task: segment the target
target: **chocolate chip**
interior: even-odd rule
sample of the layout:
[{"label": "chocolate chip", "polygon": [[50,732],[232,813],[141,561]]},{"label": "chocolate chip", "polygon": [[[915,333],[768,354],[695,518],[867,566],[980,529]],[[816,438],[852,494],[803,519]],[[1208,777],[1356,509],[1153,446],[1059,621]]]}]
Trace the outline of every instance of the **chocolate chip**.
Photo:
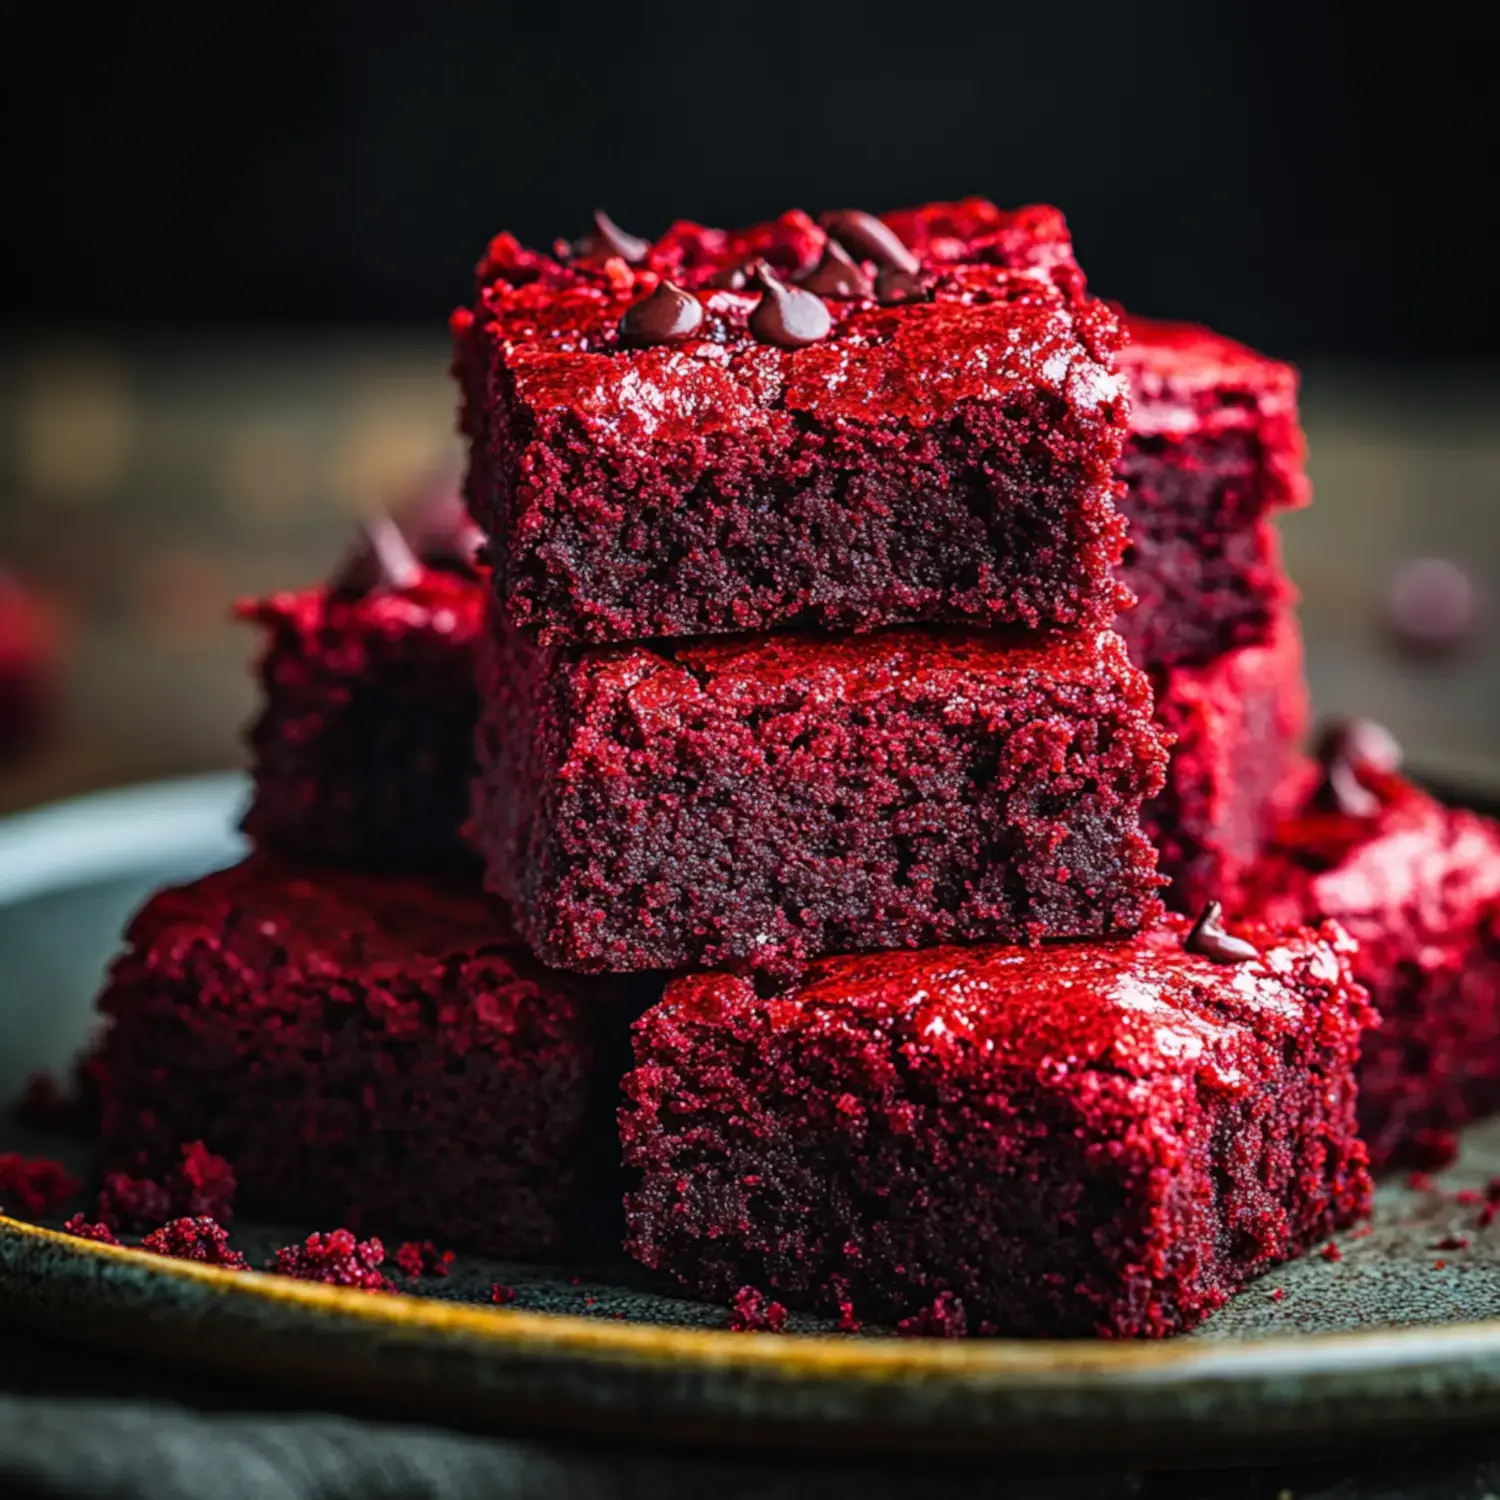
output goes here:
[{"label": "chocolate chip", "polygon": [[927,292],[915,275],[897,269],[887,268],[878,273],[874,294],[882,305],[896,305],[927,300]]},{"label": "chocolate chip", "polygon": [[1392,733],[1376,721],[1366,718],[1350,718],[1333,722],[1321,733],[1316,752],[1323,769],[1323,780],[1315,796],[1315,805],[1355,818],[1370,818],[1379,814],[1383,802],[1367,783],[1367,779],[1393,775],[1403,763],[1401,746]]},{"label": "chocolate chip", "polygon": [[337,593],[360,595],[400,591],[415,584],[421,576],[423,566],[396,522],[388,516],[379,516],[360,523],[361,538],[330,582],[330,588]]},{"label": "chocolate chip", "polygon": [[712,288],[735,291],[743,290],[748,284],[748,276],[743,265],[732,265],[721,269],[708,279],[706,285]]},{"label": "chocolate chip", "polygon": [[644,262],[650,250],[650,242],[623,230],[602,210],[596,209],[593,216],[595,231],[574,245],[574,254],[580,257],[619,257],[630,265],[638,265]]},{"label": "chocolate chip", "polygon": [[450,484],[435,489],[402,514],[398,523],[409,544],[425,565],[471,576],[484,541],[483,534],[468,514],[458,490]]},{"label": "chocolate chip", "polygon": [[855,256],[872,260],[879,265],[915,274],[919,268],[919,260],[889,227],[872,215],[856,210],[825,211],[820,217],[819,223],[827,233]]},{"label": "chocolate chip", "polygon": [[825,246],[822,256],[815,268],[800,282],[802,288],[823,297],[846,299],[868,298],[873,294],[869,279],[861,267],[853,261],[838,242],[830,239]]},{"label": "chocolate chip", "polygon": [[1440,557],[1415,558],[1398,569],[1391,578],[1385,591],[1384,612],[1389,633],[1397,645],[1414,654],[1438,657],[1454,653],[1475,634],[1479,616],[1478,590],[1470,577],[1456,562]]},{"label": "chocolate chip", "polygon": [[653,292],[630,307],[620,321],[619,330],[622,341],[634,347],[676,343],[689,338],[701,327],[704,319],[703,307],[697,298],[669,281],[662,280]]},{"label": "chocolate chip", "polygon": [[831,315],[821,298],[814,293],[786,285],[762,262],[755,268],[755,276],[764,293],[749,317],[749,329],[756,340],[789,349],[804,347],[825,338],[832,327]]},{"label": "chocolate chip", "polygon": [[1206,905],[1184,941],[1184,949],[1187,953],[1204,957],[1218,964],[1236,964],[1255,959],[1259,956],[1258,951],[1251,943],[1227,933],[1222,924],[1222,907],[1218,901],[1210,901]]}]

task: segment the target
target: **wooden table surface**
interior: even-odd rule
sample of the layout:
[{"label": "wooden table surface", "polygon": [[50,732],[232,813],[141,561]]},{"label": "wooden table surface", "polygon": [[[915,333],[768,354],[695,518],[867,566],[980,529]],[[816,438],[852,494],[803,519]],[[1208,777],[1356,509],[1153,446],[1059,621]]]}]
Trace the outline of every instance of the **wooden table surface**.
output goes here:
[{"label": "wooden table surface", "polygon": [[[24,764],[0,771],[0,812],[103,785],[237,763],[239,728],[253,705],[248,633],[227,619],[235,596],[318,579],[343,548],[353,516],[403,499],[459,465],[444,336],[195,338],[112,344],[83,340],[13,344],[0,350],[0,557],[33,585],[64,623],[63,713],[50,744]],[[1313,367],[1303,392],[1317,502],[1285,524],[1288,561],[1302,589],[1314,693],[1321,711],[1375,713],[1402,735],[1413,763],[1463,777],[1494,777],[1500,741],[1500,370],[1376,372]],[[1391,651],[1379,626],[1379,598],[1393,566],[1420,552],[1459,559],[1480,584],[1489,612],[1475,649],[1441,668],[1409,662]]]}]

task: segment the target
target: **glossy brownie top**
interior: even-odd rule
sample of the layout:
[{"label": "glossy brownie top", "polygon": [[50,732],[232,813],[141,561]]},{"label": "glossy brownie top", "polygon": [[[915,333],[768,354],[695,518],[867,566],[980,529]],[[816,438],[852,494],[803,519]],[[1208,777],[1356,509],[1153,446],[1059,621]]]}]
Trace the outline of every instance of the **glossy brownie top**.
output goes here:
[{"label": "glossy brownie top", "polygon": [[1191,923],[1171,917],[1131,939],[1022,947],[983,945],[831,958],[813,963],[794,993],[761,1000],[744,978],[716,974],[689,976],[670,984],[660,1008],[682,1024],[722,1025],[743,1004],[762,1008],[774,1029],[830,1026],[889,1032],[908,1054],[981,1054],[995,1066],[1035,1070],[1062,1084],[1070,1074],[1101,1068],[1136,1078],[1193,1073],[1213,1088],[1235,1094],[1279,1063],[1279,1040],[1308,1026],[1313,1003],[1353,988],[1347,964],[1354,945],[1336,926],[1309,929],[1236,922],[1231,931],[1256,949],[1256,956],[1237,963],[1220,963],[1185,949]]},{"label": "glossy brownie top", "polygon": [[233,867],[158,894],[133,920],[126,937],[136,954],[179,955],[193,945],[206,944],[228,954],[252,973],[263,975],[292,970],[328,978],[378,979],[379,975],[486,949],[498,955],[516,944],[503,910],[463,879],[428,875],[416,876],[299,865],[265,854],[256,854]]},{"label": "glossy brownie top", "polygon": [[[924,428],[967,400],[999,404],[1041,387],[1071,408],[1117,425],[1125,419],[1123,384],[1109,368],[1121,336],[1115,316],[1083,292],[1061,214],[1041,207],[1006,213],[979,199],[893,213],[885,221],[824,215],[849,251],[832,250],[830,232],[799,210],[742,231],[725,231],[679,221],[654,243],[598,233],[546,255],[526,249],[507,233],[495,238],[478,268],[475,306],[454,315],[455,334],[492,340],[520,404],[534,410],[569,411],[586,424],[605,424],[617,436],[658,442],[711,440],[714,432],[751,430],[777,412],[800,413],[826,424],[885,422]],[[869,250],[873,222],[888,239]]]},{"label": "glossy brownie top", "polygon": [[1298,373],[1292,366],[1261,354],[1204,326],[1127,315],[1123,320],[1127,341],[1117,357],[1116,367],[1129,381],[1132,402],[1131,427],[1133,433],[1179,435],[1205,430],[1218,432],[1255,427],[1272,419],[1297,420]]}]

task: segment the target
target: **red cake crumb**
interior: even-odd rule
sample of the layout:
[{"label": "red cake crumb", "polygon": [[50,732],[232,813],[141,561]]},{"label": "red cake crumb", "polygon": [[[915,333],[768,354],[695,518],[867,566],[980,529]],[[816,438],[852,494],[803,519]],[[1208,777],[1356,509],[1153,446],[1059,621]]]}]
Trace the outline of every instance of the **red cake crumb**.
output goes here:
[{"label": "red cake crumb", "polygon": [[67,1234],[109,1245],[119,1245],[120,1243],[114,1231],[104,1222],[90,1223],[81,1212],[72,1216],[63,1226]]},{"label": "red cake crumb", "polygon": [[258,670],[266,701],[248,736],[254,762],[255,795],[243,827],[258,844],[296,856],[389,868],[467,867],[473,859],[459,837],[472,767],[472,742],[475,717],[474,652],[488,590],[474,567],[454,562],[432,567],[413,558],[413,574],[380,587],[370,578],[240,603],[238,616],[261,627],[265,640]]},{"label": "red cake crumb", "polygon": [[[603,1184],[618,1168],[610,1124],[633,1001],[620,984],[576,982],[544,970],[519,949],[503,911],[467,880],[451,875],[396,875],[296,866],[262,853],[239,865],[156,895],[134,919],[99,1006],[109,1021],[101,1130],[103,1166],[139,1177],[180,1159],[178,1141],[199,1141],[233,1167],[243,1208],[286,1223],[336,1216],[486,1253],[527,1258],[618,1230],[595,1205],[619,1201]],[[175,1175],[203,1197],[228,1186],[221,1166],[196,1151]],[[184,1210],[156,1203],[159,1222]]]},{"label": "red cake crumb", "polygon": [[395,1291],[394,1287],[379,1269],[385,1259],[384,1245],[377,1237],[360,1242],[349,1229],[339,1228],[325,1234],[314,1232],[302,1243],[277,1249],[269,1270],[290,1278],[376,1292]]},{"label": "red cake crumb", "polygon": [[1461,1189],[1455,1195],[1455,1202],[1462,1206],[1475,1206],[1484,1202],[1484,1195],[1477,1190],[1471,1189]]},{"label": "red cake crumb", "polygon": [[[1500,826],[1474,813],[1446,807],[1389,770],[1340,768],[1335,758],[1294,816],[1280,825],[1272,847],[1253,872],[1240,908],[1273,921],[1337,920],[1360,944],[1354,967],[1382,1020],[1364,1039],[1359,1075],[1360,1122],[1375,1167],[1444,1165],[1456,1149],[1455,1129],[1500,1107]],[[1343,778],[1345,800],[1353,798],[1355,812],[1341,811],[1328,777]]]},{"label": "red cake crumb", "polygon": [[407,1276],[417,1280],[425,1275],[446,1279],[456,1255],[452,1250],[439,1251],[431,1240],[417,1242],[409,1241],[400,1245],[394,1258],[397,1265]]},{"label": "red cake crumb", "polygon": [[106,1172],[97,1201],[97,1210],[101,1221],[116,1229],[137,1229],[160,1226],[173,1217],[172,1197],[168,1189],[154,1179],[134,1177],[124,1172]]},{"label": "red cake crumb", "polygon": [[48,1214],[80,1190],[81,1185],[62,1164],[49,1157],[28,1157],[16,1152],[0,1153],[0,1211],[17,1211],[29,1217]]},{"label": "red cake crumb", "polygon": [[141,1243],[141,1249],[160,1255],[238,1270],[249,1269],[249,1263],[242,1254],[229,1246],[227,1230],[211,1216],[177,1217],[146,1236]]},{"label": "red cake crumb", "polygon": [[1344,1258],[1339,1246],[1335,1242],[1329,1241],[1320,1252],[1322,1258],[1329,1263],[1338,1263]]},{"label": "red cake crumb", "polygon": [[1433,1263],[1433,1270],[1440,1271],[1446,1269],[1448,1264],[1446,1260],[1439,1259]]},{"label": "red cake crumb", "polygon": [[1305,445],[1298,418],[1296,371],[1204,328],[1132,317],[1125,319],[1129,338],[1117,366],[1130,382],[1133,400],[1130,433],[1119,465],[1130,538],[1119,574],[1139,601],[1118,622],[1136,663],[1154,668],[1208,663],[1227,651],[1268,641],[1296,596],[1282,565],[1272,513],[1306,504],[1311,494],[1304,469]]},{"label": "red cake crumb", "polygon": [[1269,1296],[1270,1300],[1277,1302],[1284,1300],[1286,1294],[1284,1288],[1278,1287],[1270,1290]]},{"label": "red cake crumb", "polygon": [[[478,267],[474,304],[452,316],[462,429],[469,441],[468,507],[493,541],[496,586],[510,623],[550,645],[684,637],[788,627],[866,629],[910,621],[1096,629],[1129,597],[1112,575],[1125,541],[1112,481],[1128,418],[1122,380],[1110,368],[1123,336],[1112,312],[1083,292],[1059,213],[1045,208],[1005,215],[990,205],[974,252],[952,261],[961,239],[915,230],[926,210],[906,211],[888,221],[918,235],[908,298],[879,300],[881,257],[854,246],[867,293],[814,303],[829,318],[827,335],[799,348],[765,340],[756,312],[767,292],[743,279],[761,262],[784,284],[808,278],[828,248],[829,232],[798,211],[740,232],[677,223],[632,266],[608,253],[541,255],[500,234]],[[622,318],[664,284],[689,325],[687,338],[659,343],[621,335]],[[954,222],[953,205],[934,205],[933,222]]]},{"label": "red cake crumb", "polygon": [[1442,1250],[1459,1250],[1469,1248],[1470,1242],[1468,1235],[1450,1234],[1437,1241],[1431,1248]]},{"label": "red cake crumb", "polygon": [[570,650],[534,647],[498,626],[487,646],[471,836],[486,859],[486,883],[511,905],[521,934],[541,960],[565,969],[627,971],[699,965],[790,966],[823,953],[928,945],[948,940],[1020,940],[1130,932],[1157,911],[1155,856],[1139,827],[1141,801],[1158,788],[1165,756],[1147,684],[1112,633],[1016,639],[970,632],[903,629],[853,636],[786,636]]},{"label": "red cake crumb", "polygon": [[507,1305],[515,1301],[516,1293],[512,1287],[494,1282],[490,1289],[490,1301],[496,1305]]},{"label": "red cake crumb", "polygon": [[164,1183],[119,1172],[106,1172],[98,1201],[100,1219],[116,1228],[142,1228],[160,1225],[171,1219],[209,1217],[225,1224],[232,1224],[236,1182],[234,1171],[228,1162],[208,1150],[200,1140],[181,1145],[179,1162]]},{"label": "red cake crumb", "polygon": [[233,1223],[233,1208],[237,1185],[234,1169],[225,1159],[209,1151],[201,1141],[193,1141],[182,1147],[182,1161],[169,1180],[175,1215],[194,1219],[209,1217],[227,1226]]},{"label": "red cake crumb", "polygon": [[836,1331],[843,1333],[852,1334],[858,1333],[864,1325],[857,1316],[852,1302],[847,1300],[837,1302],[837,1311],[838,1315]]},{"label": "red cake crumb", "polygon": [[732,1302],[729,1327],[733,1332],[783,1332],[787,1319],[787,1310],[780,1302],[768,1300],[761,1291],[747,1284],[737,1291]]},{"label": "red cake crumb", "polygon": [[965,1338],[968,1333],[967,1318],[963,1302],[950,1291],[942,1291],[932,1304],[913,1316],[900,1320],[897,1325],[898,1335],[910,1338],[939,1338],[954,1339]]},{"label": "red cake crumb", "polygon": [[626,1163],[639,1177],[627,1200],[627,1251],[698,1295],[719,1302],[751,1283],[789,1306],[836,1312],[847,1302],[868,1322],[918,1317],[943,1291],[962,1301],[970,1329],[1043,1336],[1161,1336],[1192,1328],[1244,1283],[1363,1217],[1372,1198],[1364,1148],[1355,1131],[1354,1063],[1370,1010],[1349,969],[1351,943],[1332,923],[1318,932],[1240,924],[1232,934],[1255,952],[1238,963],[1184,950],[1190,924],[1171,917],[1132,940],[1019,947],[956,947],[819,960],[790,990],[767,998],[745,977],[713,973],[676,979],[635,1028],[636,1071],[627,1078],[620,1127]]},{"label": "red cake crumb", "polygon": [[1406,1176],[1406,1185],[1409,1190],[1416,1192],[1426,1192],[1434,1190],[1436,1184],[1430,1173],[1424,1170],[1413,1170]]},{"label": "red cake crumb", "polygon": [[1309,779],[1300,750],[1309,725],[1301,635],[1294,617],[1288,612],[1269,625],[1266,641],[1230,650],[1206,666],[1179,666],[1153,671],[1158,726],[1173,741],[1164,788],[1143,810],[1143,825],[1159,851],[1161,872],[1171,880],[1166,899],[1173,908],[1193,916],[1211,899],[1234,909],[1243,885],[1282,819],[1292,812]]}]

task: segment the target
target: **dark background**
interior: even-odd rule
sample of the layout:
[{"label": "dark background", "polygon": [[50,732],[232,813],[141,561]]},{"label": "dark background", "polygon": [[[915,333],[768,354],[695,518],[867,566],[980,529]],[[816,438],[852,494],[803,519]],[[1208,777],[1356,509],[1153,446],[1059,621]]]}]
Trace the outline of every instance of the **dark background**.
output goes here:
[{"label": "dark background", "polygon": [[1494,20],[1459,22],[1441,6],[1401,12],[1313,3],[933,5],[569,4],[356,4],[349,0],[310,0],[286,7],[12,6],[0,22],[5,200],[0,258],[0,325],[22,330],[63,319],[84,326],[436,323],[465,292],[468,270],[489,234],[505,225],[535,244],[581,231],[595,203],[637,232],[657,233],[675,213],[732,224],[797,205],[881,207],[977,191],[1005,203],[1047,198],[1065,207],[1095,287],[1145,312],[1198,318],[1292,356],[1435,357],[1500,353],[1500,294],[1492,269],[1497,224]]}]

